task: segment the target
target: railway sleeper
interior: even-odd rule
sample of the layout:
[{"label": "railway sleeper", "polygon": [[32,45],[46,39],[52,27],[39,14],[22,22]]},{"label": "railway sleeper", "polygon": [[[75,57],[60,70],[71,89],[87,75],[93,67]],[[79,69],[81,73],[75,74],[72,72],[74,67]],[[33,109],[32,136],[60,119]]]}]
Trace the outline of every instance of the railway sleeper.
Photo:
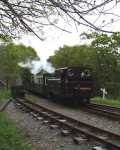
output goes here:
[{"label": "railway sleeper", "polygon": [[81,144],[89,140],[86,138],[84,138],[80,136],[81,137],[75,137],[73,138],[73,142],[76,144]]}]

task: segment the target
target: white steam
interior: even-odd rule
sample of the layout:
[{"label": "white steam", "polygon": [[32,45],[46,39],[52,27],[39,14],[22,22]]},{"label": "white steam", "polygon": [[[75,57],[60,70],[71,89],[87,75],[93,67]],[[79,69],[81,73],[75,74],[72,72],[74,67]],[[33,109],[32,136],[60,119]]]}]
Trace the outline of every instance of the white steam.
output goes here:
[{"label": "white steam", "polygon": [[42,70],[44,70],[48,72],[48,73],[52,73],[56,70],[55,69],[52,65],[51,63],[44,61],[46,62],[40,61],[33,61],[32,64],[34,66],[31,71],[33,71],[31,72],[35,74],[38,73]]},{"label": "white steam", "polygon": [[31,73],[36,74],[40,72],[42,70],[44,70],[49,73],[53,73],[55,70],[55,69],[52,65],[51,63],[44,61],[39,61],[35,60],[31,62],[28,61],[28,62],[24,64],[25,63],[19,63],[20,66],[25,68],[29,68],[31,71]]}]

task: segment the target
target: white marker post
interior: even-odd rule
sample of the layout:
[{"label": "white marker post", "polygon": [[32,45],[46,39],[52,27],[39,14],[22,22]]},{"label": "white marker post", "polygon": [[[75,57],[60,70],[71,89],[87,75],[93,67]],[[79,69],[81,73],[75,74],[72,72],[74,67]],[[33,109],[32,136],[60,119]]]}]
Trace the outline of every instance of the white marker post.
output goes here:
[{"label": "white marker post", "polygon": [[100,90],[102,91],[102,98],[105,99],[105,95],[107,95],[107,92],[105,88],[101,88]]}]

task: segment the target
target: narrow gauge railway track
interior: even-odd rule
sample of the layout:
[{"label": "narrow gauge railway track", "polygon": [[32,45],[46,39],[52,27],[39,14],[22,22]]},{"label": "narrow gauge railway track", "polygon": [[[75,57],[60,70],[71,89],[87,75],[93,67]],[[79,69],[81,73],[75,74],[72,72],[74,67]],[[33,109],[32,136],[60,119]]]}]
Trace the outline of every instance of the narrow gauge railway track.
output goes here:
[{"label": "narrow gauge railway track", "polygon": [[27,100],[25,100],[17,99],[17,102],[25,107],[30,111],[34,112],[36,117],[38,117],[42,115],[44,117],[51,120],[50,122],[53,122],[57,124],[60,124],[61,126],[66,128],[67,127],[72,133],[76,133],[76,134],[80,133],[85,134],[88,138],[92,138],[101,142],[102,143],[106,144],[106,146],[113,150],[119,150],[120,148],[120,135],[110,132],[107,131],[93,126],[79,121],[72,118],[64,115],[48,108],[44,107],[34,103]]},{"label": "narrow gauge railway track", "polygon": [[[118,108],[106,105],[91,103],[90,104],[80,107],[81,110],[90,112],[94,114],[100,115],[101,116],[106,117],[113,120],[118,121],[120,122],[120,108]],[[29,100],[29,97],[28,98]]]},{"label": "narrow gauge railway track", "polygon": [[102,115],[115,120],[120,121],[120,108],[111,107],[111,106],[96,104],[92,103],[88,105],[84,108],[84,109],[91,112],[101,115]]}]

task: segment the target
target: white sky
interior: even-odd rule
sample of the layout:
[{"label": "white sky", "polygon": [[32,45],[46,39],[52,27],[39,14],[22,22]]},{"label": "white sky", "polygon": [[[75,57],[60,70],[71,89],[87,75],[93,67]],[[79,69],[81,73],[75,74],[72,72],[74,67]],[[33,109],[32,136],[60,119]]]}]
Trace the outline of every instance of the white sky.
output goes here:
[{"label": "white sky", "polygon": [[64,45],[71,45],[71,46],[73,45],[80,44],[80,39],[79,35],[80,35],[78,32],[73,29],[73,33],[68,33],[61,31],[58,29],[54,29],[51,31],[49,31],[49,35],[47,32],[47,36],[46,40],[42,41],[40,41],[37,37],[33,36],[29,36],[25,35],[17,42],[22,43],[28,46],[29,45],[33,47],[37,52],[41,59],[42,60],[46,60],[50,55],[54,54],[54,51],[58,49],[58,48],[63,46]]},{"label": "white sky", "polygon": [[[61,31],[58,29],[54,29],[51,31],[49,31],[49,35],[47,32],[47,36],[48,35],[46,39],[47,40],[41,41],[35,36],[33,36],[23,35],[21,39],[16,42],[18,43],[22,43],[26,45],[27,46],[31,46],[35,49],[39,56],[40,56],[41,60],[46,60],[50,55],[54,54],[54,51],[58,49],[60,48],[58,47],[63,47],[63,45],[69,45],[71,46],[76,45],[80,45],[82,42],[80,38],[80,34],[84,31],[88,33],[89,31],[89,29],[85,27],[80,26],[83,28],[79,30],[79,32],[74,28],[70,29],[72,30],[72,33],[68,33]],[[115,29],[118,31],[120,31],[120,22],[116,25]]]}]

